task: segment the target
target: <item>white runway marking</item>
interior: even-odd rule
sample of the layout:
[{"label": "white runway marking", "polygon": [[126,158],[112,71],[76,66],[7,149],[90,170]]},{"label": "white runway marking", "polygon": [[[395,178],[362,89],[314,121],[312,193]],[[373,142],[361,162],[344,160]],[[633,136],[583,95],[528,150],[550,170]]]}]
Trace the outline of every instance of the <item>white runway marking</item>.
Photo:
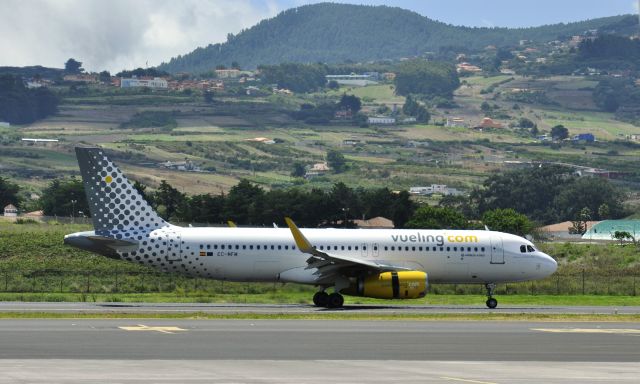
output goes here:
[{"label": "white runway marking", "polygon": [[163,333],[172,334],[179,331],[186,331],[188,330],[173,326],[148,326],[140,324],[136,326],[121,326],[117,328],[128,331],[153,331]]},{"label": "white runway marking", "polygon": [[602,328],[532,328],[531,330],[543,332],[558,333],[574,333],[597,334],[628,334],[636,336],[640,336],[640,329],[626,329],[612,328],[608,329]]}]

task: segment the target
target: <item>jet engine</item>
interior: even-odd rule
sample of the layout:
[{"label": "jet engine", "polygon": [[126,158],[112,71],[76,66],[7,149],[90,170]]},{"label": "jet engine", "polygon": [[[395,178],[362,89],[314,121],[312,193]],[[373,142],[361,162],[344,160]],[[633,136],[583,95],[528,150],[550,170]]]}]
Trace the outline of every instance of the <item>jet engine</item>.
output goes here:
[{"label": "jet engine", "polygon": [[342,290],[342,293],[349,295],[385,299],[412,299],[425,297],[428,284],[428,278],[427,273],[420,271],[394,271],[361,276],[354,281],[349,288]]}]

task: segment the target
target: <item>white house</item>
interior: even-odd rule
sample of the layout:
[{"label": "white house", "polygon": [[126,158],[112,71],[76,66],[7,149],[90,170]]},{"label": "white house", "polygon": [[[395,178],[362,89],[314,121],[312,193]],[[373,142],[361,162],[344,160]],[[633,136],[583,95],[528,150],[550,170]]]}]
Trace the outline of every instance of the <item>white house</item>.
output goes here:
[{"label": "white house", "polygon": [[18,210],[17,209],[14,205],[10,204],[4,207],[4,216],[7,217],[17,217]]},{"label": "white house", "polygon": [[392,125],[396,123],[396,119],[392,117],[368,117],[367,123],[374,125]]},{"label": "white house", "polygon": [[155,89],[168,89],[168,84],[167,80],[161,78],[147,79],[140,79],[133,77],[135,78],[121,78],[120,85],[121,89],[122,88],[145,87]]}]

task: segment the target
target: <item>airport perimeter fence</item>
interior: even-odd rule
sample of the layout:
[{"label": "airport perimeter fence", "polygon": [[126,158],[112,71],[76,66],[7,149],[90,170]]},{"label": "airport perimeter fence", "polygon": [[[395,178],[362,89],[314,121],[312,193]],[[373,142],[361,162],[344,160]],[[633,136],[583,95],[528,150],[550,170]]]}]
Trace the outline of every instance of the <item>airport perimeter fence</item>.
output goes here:
[{"label": "airport perimeter fence", "polygon": [[[0,292],[7,293],[80,293],[84,294],[177,293],[185,294],[194,293],[211,295],[224,294],[262,294],[278,292],[313,291],[313,287],[293,284],[259,283],[236,283],[161,273],[112,271],[108,272],[87,271],[83,272],[56,270],[34,270],[30,271],[0,270]],[[640,275],[624,273],[603,273],[584,271],[575,273],[555,274],[543,280],[497,285],[496,294],[561,295],[625,295],[636,296],[640,291]],[[434,284],[429,287],[429,294],[485,294],[485,288],[481,285],[457,284]]]}]

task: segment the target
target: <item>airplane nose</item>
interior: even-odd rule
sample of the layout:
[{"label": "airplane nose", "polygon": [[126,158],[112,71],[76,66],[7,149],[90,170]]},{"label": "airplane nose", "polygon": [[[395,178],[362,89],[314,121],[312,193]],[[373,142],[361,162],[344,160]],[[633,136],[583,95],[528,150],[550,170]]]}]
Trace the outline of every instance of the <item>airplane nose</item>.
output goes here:
[{"label": "airplane nose", "polygon": [[554,273],[557,269],[557,262],[551,257],[549,255],[543,254],[542,259],[543,257],[542,264],[542,269],[545,274],[545,276],[548,276]]}]

